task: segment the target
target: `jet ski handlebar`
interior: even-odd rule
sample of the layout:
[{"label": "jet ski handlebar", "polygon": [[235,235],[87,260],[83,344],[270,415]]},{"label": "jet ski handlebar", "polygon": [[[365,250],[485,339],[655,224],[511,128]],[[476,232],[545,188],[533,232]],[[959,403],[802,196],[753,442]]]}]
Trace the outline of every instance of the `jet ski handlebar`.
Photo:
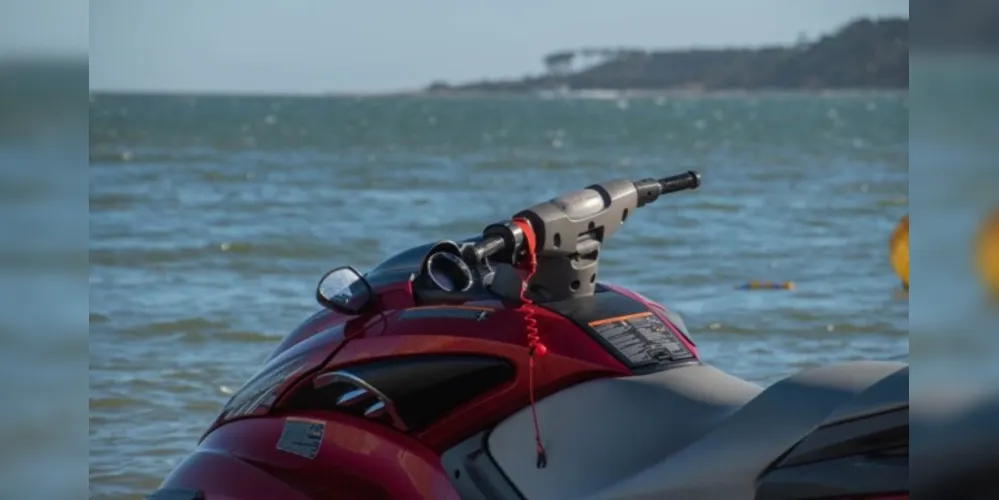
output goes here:
[{"label": "jet ski handlebar", "polygon": [[[552,300],[556,300],[592,294],[595,285],[597,262],[603,241],[621,226],[633,210],[656,201],[661,195],[698,188],[701,182],[700,175],[692,170],[677,175],[656,179],[650,178],[636,181],[616,180],[593,185],[584,189],[564,194],[517,213],[513,218],[526,220],[535,234],[539,267],[531,286]],[[466,259],[478,263],[488,260],[514,265],[523,256],[524,233],[520,226],[511,220],[488,225],[484,230],[480,241],[466,247],[463,253]]]},{"label": "jet ski handlebar", "polygon": [[[661,195],[687,190],[697,189],[700,185],[701,179],[700,174],[694,171],[689,171],[684,173],[659,179],[644,179],[632,182],[638,198],[636,207],[640,207],[656,201]],[[483,233],[483,239],[472,247],[472,252],[476,261],[480,262],[508,249],[522,244],[522,232],[508,221],[490,225]],[[565,202],[570,200],[585,203],[591,201],[592,196],[583,196],[588,190],[596,194],[602,194],[603,185],[593,185],[581,191],[574,192],[552,200],[546,203],[553,203],[563,208],[565,212],[575,211],[571,205]],[[602,207],[606,209],[611,207]]]}]

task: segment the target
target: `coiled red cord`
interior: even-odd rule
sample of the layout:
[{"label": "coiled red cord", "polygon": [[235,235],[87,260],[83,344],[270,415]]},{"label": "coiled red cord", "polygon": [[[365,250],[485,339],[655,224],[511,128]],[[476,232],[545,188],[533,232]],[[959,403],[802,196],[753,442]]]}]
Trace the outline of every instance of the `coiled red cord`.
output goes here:
[{"label": "coiled red cord", "polygon": [[548,353],[547,346],[541,341],[536,318],[534,317],[535,311],[533,303],[527,296],[528,286],[537,270],[536,241],[536,236],[527,220],[519,218],[512,221],[521,228],[524,234],[526,246],[526,259],[518,265],[525,273],[524,280],[520,295],[521,304],[519,309],[523,312],[528,342],[529,366],[529,395],[534,427],[537,454],[536,467],[540,469],[545,468],[547,464],[547,455],[542,441],[540,428],[535,401],[535,357],[541,357]]}]

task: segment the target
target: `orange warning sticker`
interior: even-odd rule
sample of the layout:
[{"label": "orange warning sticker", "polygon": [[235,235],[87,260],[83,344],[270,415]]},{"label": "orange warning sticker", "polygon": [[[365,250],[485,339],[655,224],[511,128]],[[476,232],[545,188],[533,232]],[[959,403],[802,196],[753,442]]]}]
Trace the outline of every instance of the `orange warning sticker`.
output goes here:
[{"label": "orange warning sticker", "polygon": [[589,323],[590,327],[594,327],[611,323],[618,322],[622,322],[637,319],[643,318],[652,315],[652,312],[644,312],[640,313],[637,313],[603,319],[594,321]]}]

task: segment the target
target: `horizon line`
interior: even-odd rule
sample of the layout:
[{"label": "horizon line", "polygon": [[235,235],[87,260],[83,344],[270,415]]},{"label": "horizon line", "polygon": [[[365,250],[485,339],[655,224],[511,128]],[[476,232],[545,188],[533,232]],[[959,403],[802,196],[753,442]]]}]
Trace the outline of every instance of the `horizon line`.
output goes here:
[{"label": "horizon line", "polygon": [[[91,99],[102,96],[117,97],[177,97],[200,98],[227,97],[280,97],[303,98],[355,98],[419,97],[440,98],[496,97],[533,97],[545,91],[542,90],[514,91],[456,91],[432,92],[423,90],[382,92],[377,91],[365,92],[345,92],[339,91],[321,92],[269,91],[202,91],[180,90],[97,90],[91,89],[89,95]],[[587,98],[587,94],[598,92],[616,94],[620,98],[640,98],[696,96],[753,95],[780,94],[900,94],[909,92],[908,87],[857,87],[855,88],[765,88],[753,89],[743,88],[696,90],[678,88],[672,89],[574,89],[561,98]]]}]

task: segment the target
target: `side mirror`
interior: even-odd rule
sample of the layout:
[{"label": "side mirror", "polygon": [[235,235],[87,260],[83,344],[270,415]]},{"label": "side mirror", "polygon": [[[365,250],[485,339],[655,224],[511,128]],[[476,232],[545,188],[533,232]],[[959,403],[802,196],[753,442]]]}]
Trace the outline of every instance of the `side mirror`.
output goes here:
[{"label": "side mirror", "polygon": [[374,295],[370,285],[364,277],[355,269],[349,266],[344,266],[328,271],[319,281],[316,291],[316,300],[322,306],[335,311],[352,315],[359,314],[372,302]]}]

